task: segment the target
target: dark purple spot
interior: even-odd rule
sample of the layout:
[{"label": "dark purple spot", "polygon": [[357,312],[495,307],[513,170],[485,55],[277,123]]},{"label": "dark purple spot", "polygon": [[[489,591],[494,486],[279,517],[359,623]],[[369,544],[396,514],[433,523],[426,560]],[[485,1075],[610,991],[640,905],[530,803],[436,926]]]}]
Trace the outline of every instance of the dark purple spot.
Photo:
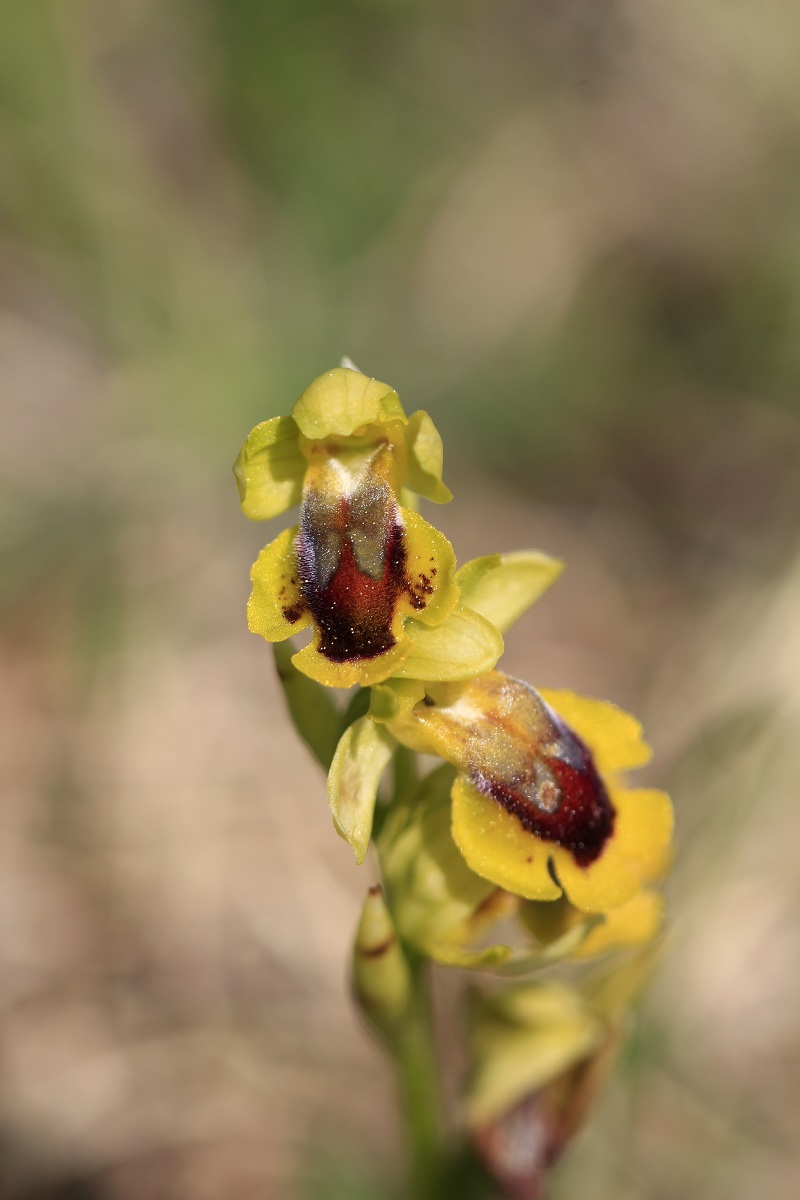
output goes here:
[{"label": "dark purple spot", "polygon": [[286,621],[293,624],[300,620],[305,613],[305,607],[300,601],[295,604],[290,606],[286,606],[281,610]]}]

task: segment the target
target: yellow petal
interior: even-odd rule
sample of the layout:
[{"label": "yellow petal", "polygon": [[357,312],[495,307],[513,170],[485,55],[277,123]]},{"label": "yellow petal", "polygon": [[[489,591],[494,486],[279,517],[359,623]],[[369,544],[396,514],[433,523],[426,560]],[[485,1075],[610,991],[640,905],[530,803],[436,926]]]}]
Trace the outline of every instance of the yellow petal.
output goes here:
[{"label": "yellow petal", "polygon": [[406,570],[409,592],[403,597],[403,611],[415,615],[416,619],[427,625],[438,625],[454,611],[459,599],[459,589],[456,583],[456,557],[450,542],[442,533],[416,513],[408,510],[400,510],[405,534]]},{"label": "yellow petal", "polygon": [[564,720],[585,743],[592,752],[595,764],[602,775],[611,775],[644,765],[651,758],[651,751],[643,736],[642,726],[636,718],[609,702],[582,696],[567,690],[539,689],[539,694]]},{"label": "yellow petal", "polygon": [[458,778],[453,788],[452,821],[453,838],[468,864],[475,872],[506,890],[528,899],[553,900],[560,896],[562,890],[553,880],[548,869],[551,849],[538,838],[524,830],[518,819],[492,798],[484,795],[463,778]]},{"label": "yellow petal", "polygon": [[462,602],[488,619],[502,633],[506,632],[532,604],[536,602],[558,578],[564,569],[564,563],[538,551],[522,551],[513,553],[489,555],[467,563],[458,570],[457,578],[462,594]]},{"label": "yellow petal", "polygon": [[337,367],[314,380],[293,406],[292,415],[302,434],[313,440],[320,440],[332,436],[349,436],[365,425],[406,419],[397,394],[387,385],[348,368]]},{"label": "yellow petal", "polygon": [[386,730],[363,716],[349,727],[340,740],[333,758],[328,778],[328,798],[336,829],[352,846],[359,864],[364,860],[370,841],[374,811],[380,779],[392,756],[396,744]]},{"label": "yellow petal", "polygon": [[316,632],[312,642],[293,657],[292,662],[299,671],[326,686],[344,688],[360,685],[365,687],[380,683],[397,674],[404,660],[406,647],[402,640],[385,653],[373,658],[337,662],[318,652],[319,636]]},{"label": "yellow petal", "polygon": [[444,623],[435,627],[426,626],[416,620],[408,620],[404,629],[408,650],[404,660],[395,673],[401,677],[428,680],[452,681],[470,678],[493,667],[503,650],[502,636],[487,620],[460,604]]},{"label": "yellow petal", "polygon": [[[373,684],[389,677],[407,651],[404,621],[413,616],[412,634],[418,623],[438,625],[453,612],[458,600],[455,556],[448,540],[415,512],[399,510],[391,490],[380,476],[369,472],[346,498],[337,492],[339,474],[326,463],[323,471],[330,486],[309,488],[308,479],[301,512],[301,531],[296,551],[302,575],[303,593],[318,633],[311,650],[296,662],[299,669],[319,679],[322,669],[325,679],[344,687],[350,683]],[[330,669],[313,662],[317,653],[329,661]],[[320,471],[311,467],[308,477],[320,484]]]},{"label": "yellow petal", "polygon": [[611,792],[612,801],[617,811],[620,824],[619,835],[623,843],[627,857],[633,862],[639,879],[643,882],[651,882],[662,877],[671,862],[671,842],[674,826],[673,810],[670,798],[665,792],[655,789],[619,789]]},{"label": "yellow petal", "polygon": [[249,629],[272,642],[282,641],[307,627],[311,619],[301,598],[294,546],[297,527],[286,530],[262,550],[251,570],[252,589],[247,608]]},{"label": "yellow petal", "polygon": [[406,484],[408,488],[429,500],[439,503],[449,502],[452,498],[452,494],[442,481],[443,449],[441,437],[429,415],[421,410],[414,413],[409,419],[406,429],[406,442],[408,450],[407,477]]},{"label": "yellow petal", "polygon": [[278,417],[255,426],[242,447],[233,468],[244,515],[252,520],[264,520],[278,515],[300,502],[303,480],[307,464],[299,446],[297,424],[289,417]]},{"label": "yellow petal", "polygon": [[664,902],[662,896],[652,891],[641,891],[625,904],[608,912],[602,921],[589,932],[573,953],[579,957],[591,957],[621,947],[640,945],[653,939],[662,929],[664,917]]},{"label": "yellow petal", "polygon": [[582,911],[600,913],[616,908],[632,899],[643,884],[657,877],[667,866],[672,828],[672,812],[669,798],[665,793],[648,789],[627,790],[620,789],[611,791],[611,800],[616,813],[614,829],[599,857],[587,866],[579,866],[568,851],[556,846],[552,855],[555,873],[571,903]]},{"label": "yellow petal", "polygon": [[641,885],[633,866],[626,857],[617,836],[613,835],[608,840],[600,857],[587,866],[578,866],[570,852],[557,845],[553,847],[552,857],[555,873],[571,903],[583,912],[601,913],[625,903],[635,895]]}]

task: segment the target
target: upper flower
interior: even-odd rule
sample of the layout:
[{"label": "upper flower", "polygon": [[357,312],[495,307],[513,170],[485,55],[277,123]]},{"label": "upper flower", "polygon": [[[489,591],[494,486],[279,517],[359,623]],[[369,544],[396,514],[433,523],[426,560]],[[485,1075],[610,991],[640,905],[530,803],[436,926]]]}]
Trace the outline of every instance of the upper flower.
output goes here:
[{"label": "upper flower", "polygon": [[276,643],[310,626],[314,632],[310,644],[293,657],[297,668],[326,686],[369,685],[394,676],[446,680],[467,678],[493,665],[502,650],[502,637],[484,617],[460,604],[455,557],[447,538],[409,507],[407,489],[439,503],[452,498],[441,478],[443,444],[428,414],[420,411],[407,418],[393,389],[348,367],[338,367],[315,380],[295,404],[290,417],[278,417],[257,426],[245,441],[234,468],[244,514],[254,520],[271,518],[300,502],[300,521],[263,549],[251,572],[253,587],[248,606],[249,629]]}]

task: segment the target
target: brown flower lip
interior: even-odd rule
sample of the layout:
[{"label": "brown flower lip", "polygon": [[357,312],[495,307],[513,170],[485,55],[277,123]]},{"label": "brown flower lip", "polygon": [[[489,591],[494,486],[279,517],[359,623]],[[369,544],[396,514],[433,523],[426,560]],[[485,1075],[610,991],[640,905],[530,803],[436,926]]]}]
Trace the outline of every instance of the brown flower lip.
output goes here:
[{"label": "brown flower lip", "polygon": [[[616,814],[588,747],[563,722],[557,721],[557,741],[549,744],[548,749],[534,748],[532,765],[526,779],[501,780],[477,768],[470,769],[471,781],[482,794],[492,796],[502,807],[515,816],[526,831],[546,841],[553,841],[570,852],[579,866],[588,866],[599,857],[613,832]],[[548,779],[544,785],[540,782],[543,771]]]},{"label": "brown flower lip", "polygon": [[[422,574],[413,582],[408,576],[405,531],[399,519],[397,504],[386,486],[370,486],[339,500],[332,522],[329,508],[305,501],[296,545],[298,569],[304,608],[311,613],[320,631],[319,652],[333,662],[373,659],[392,649],[396,643],[394,627],[398,604],[405,594],[415,611],[424,609],[434,589],[432,578],[437,570],[432,566],[430,575]],[[297,605],[283,610],[287,621],[298,621],[304,610]]]}]

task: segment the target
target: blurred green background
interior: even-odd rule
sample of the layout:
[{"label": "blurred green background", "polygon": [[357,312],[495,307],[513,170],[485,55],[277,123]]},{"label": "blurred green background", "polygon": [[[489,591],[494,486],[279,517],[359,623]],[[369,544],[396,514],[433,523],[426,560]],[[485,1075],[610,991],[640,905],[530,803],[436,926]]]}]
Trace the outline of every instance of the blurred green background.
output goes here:
[{"label": "blurred green background", "polygon": [[0,619],[0,740],[0,1197],[4,1200],[240,1200],[385,1196],[401,1162],[390,1080],[350,1009],[345,982],[349,940],[373,866],[358,869],[328,824],[323,782],[294,739],[276,692],[269,651],[244,628],[249,562],[280,526],[249,527],[239,512],[229,466],[252,423],[285,411],[308,382],[344,355],[397,388],[408,408],[427,407],[444,434],[454,504],[435,515],[460,556],[534,545],[568,559],[564,580],[507,640],[506,668],[535,682],[602,694],[641,713],[658,753],[649,777],[675,792],[680,852],[671,887],[674,931],[634,1036],[594,1120],[554,1180],[553,1197],[795,1200],[800,1191],[800,815],[800,336],[800,7],[777,0],[429,0],[4,0],[0,6]]}]

